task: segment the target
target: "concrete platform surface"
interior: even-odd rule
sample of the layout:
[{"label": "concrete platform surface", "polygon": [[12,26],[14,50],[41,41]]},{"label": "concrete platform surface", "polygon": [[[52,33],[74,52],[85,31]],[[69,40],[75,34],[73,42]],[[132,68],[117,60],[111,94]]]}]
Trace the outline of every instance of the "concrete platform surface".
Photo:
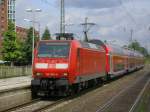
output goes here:
[{"label": "concrete platform surface", "polygon": [[31,76],[25,76],[21,77],[16,77],[12,78],[0,79],[0,92],[5,92],[10,90],[17,89],[21,88],[30,87],[31,83]]}]

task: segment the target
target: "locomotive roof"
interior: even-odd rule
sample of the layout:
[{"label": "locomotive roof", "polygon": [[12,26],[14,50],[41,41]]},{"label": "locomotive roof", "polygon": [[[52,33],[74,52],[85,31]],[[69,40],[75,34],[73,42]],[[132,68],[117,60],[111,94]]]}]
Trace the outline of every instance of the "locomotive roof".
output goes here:
[{"label": "locomotive roof", "polygon": [[105,49],[97,44],[92,43],[88,42],[81,41],[77,40],[42,40],[38,43],[43,42],[43,43],[52,42],[56,43],[59,42],[57,43],[66,42],[74,42],[78,45],[83,48],[93,49],[94,51],[94,49],[97,50],[103,50]]},{"label": "locomotive roof", "polygon": [[69,42],[73,40],[71,40],[41,40],[38,42]]},{"label": "locomotive roof", "polygon": [[95,39],[91,39],[93,40],[89,40],[89,43],[97,44],[103,46],[105,46],[104,42],[100,41],[102,40]]}]

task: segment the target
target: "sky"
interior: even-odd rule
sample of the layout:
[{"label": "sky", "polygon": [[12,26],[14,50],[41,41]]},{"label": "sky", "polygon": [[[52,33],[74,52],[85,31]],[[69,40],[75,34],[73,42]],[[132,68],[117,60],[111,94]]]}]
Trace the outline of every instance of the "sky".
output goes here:
[{"label": "sky", "polygon": [[[73,24],[71,25],[66,27],[66,32],[71,32],[75,33],[76,38],[81,39],[83,39],[83,26],[81,26],[81,23],[83,23],[85,19],[85,17],[88,17],[88,21],[91,23],[95,23],[96,25],[90,28],[90,30],[88,34],[90,39],[95,39],[107,40],[116,44],[118,44],[122,46],[127,44],[130,42],[131,36],[131,29],[133,29],[133,40],[136,40],[143,44],[141,45],[150,49],[150,0],[65,0],[66,19],[66,24]],[[35,15],[34,19],[40,23],[41,34],[44,31],[45,27],[48,27],[51,33],[54,34],[58,32],[59,32],[60,18],[60,0],[16,0],[16,24],[23,27],[27,27],[27,28],[31,26],[31,23],[23,20],[26,19],[31,19],[32,21],[33,15],[32,13],[26,12],[26,9],[30,8],[31,9],[40,9],[43,11],[41,12],[37,12],[34,14]],[[37,30],[38,29],[38,25],[36,25]]]}]

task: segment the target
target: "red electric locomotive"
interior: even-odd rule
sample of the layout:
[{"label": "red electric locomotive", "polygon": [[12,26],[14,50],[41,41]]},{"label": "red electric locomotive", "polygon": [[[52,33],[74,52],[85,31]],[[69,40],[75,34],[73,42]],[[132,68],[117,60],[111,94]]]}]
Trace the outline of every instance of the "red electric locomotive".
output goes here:
[{"label": "red electric locomotive", "polygon": [[101,81],[102,78],[109,79],[113,77],[115,77],[134,70],[142,68],[144,65],[144,59],[142,55],[136,51],[123,48],[115,45],[105,44],[102,41],[98,40],[90,40],[89,43],[76,40],[52,40],[50,41],[41,41],[39,42],[35,51],[34,61],[33,66],[33,79],[31,83],[31,88],[33,97],[39,94],[49,95],[64,96],[71,94],[74,92],[77,92],[84,88],[86,88],[90,86],[93,86]]},{"label": "red electric locomotive", "polygon": [[102,45],[98,45],[90,43],[83,42],[75,40],[53,40],[51,41],[41,41],[39,42],[35,51],[35,54],[33,68],[33,79],[31,83],[32,95],[35,96],[38,94],[44,94],[61,96],[68,95],[75,91],[79,91],[83,88],[93,85],[99,82],[102,77],[105,77],[106,71],[105,69],[106,65],[106,53],[105,49]]}]

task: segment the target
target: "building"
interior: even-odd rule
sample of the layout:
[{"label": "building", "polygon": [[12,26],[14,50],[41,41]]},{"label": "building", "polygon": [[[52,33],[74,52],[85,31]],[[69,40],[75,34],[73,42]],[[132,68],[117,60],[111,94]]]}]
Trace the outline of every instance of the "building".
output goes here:
[{"label": "building", "polygon": [[[27,38],[28,30],[27,28],[19,27],[21,26],[16,26],[16,31],[18,38],[22,40],[23,41]],[[39,32],[37,31],[35,31],[35,36],[38,37],[39,37]]]},{"label": "building", "polygon": [[[27,36],[28,29],[18,26],[16,26],[16,22],[15,13],[16,15],[15,4],[16,0],[0,0],[0,47],[2,47],[2,43],[3,37],[2,35],[4,31],[5,32],[7,30],[8,26],[8,22],[9,20],[13,22],[15,24],[17,36],[20,38],[22,39],[20,40],[25,40],[25,39]],[[37,36],[39,36],[39,32],[36,31],[35,34]]]},{"label": "building", "polygon": [[9,20],[15,23],[15,1],[17,0],[0,0],[0,47],[1,47],[3,36],[2,37],[3,32],[5,32],[6,31],[8,26],[8,22]]},{"label": "building", "polygon": [[16,21],[15,16],[15,1],[17,0],[9,0],[7,1],[8,13],[8,20],[10,20],[15,23],[15,19]]},{"label": "building", "polygon": [[0,0],[0,48],[1,46],[2,40],[2,36],[3,32],[7,30],[8,21],[7,17],[8,19],[8,4],[7,6],[8,2],[7,0]]},{"label": "building", "polygon": [[17,35],[21,40],[25,40],[27,36],[28,29],[18,26],[16,26],[16,29]]}]

